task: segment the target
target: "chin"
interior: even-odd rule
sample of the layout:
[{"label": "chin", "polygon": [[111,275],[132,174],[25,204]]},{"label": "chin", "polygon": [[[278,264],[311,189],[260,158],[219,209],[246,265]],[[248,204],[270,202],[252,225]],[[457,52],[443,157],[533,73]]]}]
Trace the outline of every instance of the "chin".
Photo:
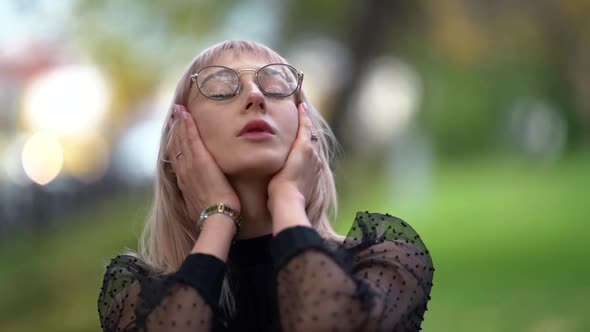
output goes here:
[{"label": "chin", "polygon": [[233,176],[237,176],[244,175],[258,177],[266,177],[271,176],[279,171],[284,164],[286,157],[282,158],[275,157],[253,158],[256,156],[246,156],[243,160],[237,159],[232,160],[231,165],[226,165],[230,167],[222,167],[223,173]]}]

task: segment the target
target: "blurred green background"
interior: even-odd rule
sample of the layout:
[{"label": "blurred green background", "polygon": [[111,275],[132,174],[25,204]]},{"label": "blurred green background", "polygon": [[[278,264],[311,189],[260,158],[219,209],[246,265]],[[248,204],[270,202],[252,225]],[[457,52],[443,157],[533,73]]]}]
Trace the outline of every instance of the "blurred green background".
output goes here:
[{"label": "blurred green background", "polygon": [[0,3],[0,158],[4,167],[0,171],[0,331],[99,331],[96,300],[106,263],[125,248],[134,249],[151,201],[152,176],[160,128],[175,85],[184,67],[203,49],[224,39],[251,39],[271,45],[305,73],[304,89],[332,126],[344,148],[334,165],[341,208],[334,225],[344,235],[358,210],[388,212],[409,222],[419,233],[431,251],[436,269],[431,301],[423,325],[424,331],[517,331],[546,332],[590,330],[587,300],[590,292],[587,239],[590,234],[590,44],[590,2],[581,0],[547,1],[393,1],[379,0],[173,1],[11,0]]}]

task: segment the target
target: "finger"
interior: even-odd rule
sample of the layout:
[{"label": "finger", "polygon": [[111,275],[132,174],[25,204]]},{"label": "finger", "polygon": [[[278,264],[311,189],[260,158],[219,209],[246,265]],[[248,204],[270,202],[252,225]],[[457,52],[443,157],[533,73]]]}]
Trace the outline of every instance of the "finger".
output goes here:
[{"label": "finger", "polygon": [[186,153],[185,161],[189,162],[198,156],[194,154],[200,151],[204,151],[205,147],[201,139],[198,129],[194,120],[190,114],[183,105],[179,105],[178,109],[182,119],[183,137],[182,142],[180,142],[183,153]]},{"label": "finger", "polygon": [[177,135],[179,125],[181,122],[181,120],[179,119],[171,119],[167,125],[170,136],[172,138]]},{"label": "finger", "polygon": [[167,116],[167,120],[168,119],[166,123],[166,130],[170,130],[170,128],[175,119],[175,117],[174,106]]},{"label": "finger", "polygon": [[[175,110],[178,123],[175,130],[173,142],[174,142],[174,148],[178,151],[173,151],[175,154],[175,159],[179,160],[186,159],[189,153],[187,143],[186,127],[185,122],[186,118],[182,114],[182,112],[179,105],[175,105]],[[177,158],[176,156],[179,152],[183,154]]]},{"label": "finger", "polygon": [[[169,145],[167,149],[169,157],[173,164],[173,167],[176,167],[177,162],[183,158],[186,150],[182,147],[182,143],[184,140],[185,135],[183,129],[183,120],[178,109],[178,105],[174,105],[173,113],[174,117],[170,130],[170,134]],[[178,154],[182,152],[182,156]],[[178,172],[178,169],[175,170]]]},{"label": "finger", "polygon": [[173,129],[175,120],[174,115],[174,107],[172,107],[171,110],[167,116],[167,118],[165,128],[165,132],[168,134],[164,137],[168,137],[166,142],[164,158],[163,158],[165,162],[171,162],[170,153],[169,149],[171,144],[170,144],[172,139],[171,138],[173,134]]},{"label": "finger", "polygon": [[308,111],[308,107],[306,103],[301,103],[303,108],[303,114],[300,114],[300,132],[297,134],[301,137],[302,141],[312,145],[312,148],[317,156],[319,146],[316,141],[312,140],[311,137],[312,132],[315,132],[316,136],[319,135],[312,122]]},{"label": "finger", "polygon": [[166,158],[169,162],[173,163],[176,161],[176,157],[178,144],[177,142],[178,138],[178,129],[180,122],[177,118],[175,119],[170,119],[168,126],[168,140],[165,148],[166,154]]},{"label": "finger", "polygon": [[309,141],[313,127],[311,120],[307,111],[307,105],[304,103],[300,103],[299,108],[299,120],[298,137],[302,140]]},{"label": "finger", "polygon": [[198,131],[198,129],[194,120],[188,111],[184,106],[180,105],[179,106],[179,111],[185,113],[183,113],[186,117],[185,119],[183,116],[183,121],[187,121],[187,126],[186,131],[187,129],[187,134],[192,135],[196,135],[194,136],[199,138],[198,142],[203,143],[200,139],[200,134]]}]

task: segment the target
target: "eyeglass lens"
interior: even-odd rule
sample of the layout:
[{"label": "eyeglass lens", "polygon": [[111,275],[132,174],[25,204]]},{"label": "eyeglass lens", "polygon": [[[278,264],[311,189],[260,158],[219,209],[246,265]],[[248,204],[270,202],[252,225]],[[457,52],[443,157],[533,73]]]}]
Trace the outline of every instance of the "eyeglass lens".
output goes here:
[{"label": "eyeglass lens", "polygon": [[[200,91],[206,96],[213,99],[224,99],[234,96],[238,91],[240,83],[239,73],[229,68],[220,66],[211,66],[203,68],[198,74],[197,83]],[[266,95],[277,97],[285,97],[291,95],[297,88],[299,83],[297,71],[291,66],[280,64],[272,64],[261,68],[257,73],[256,80],[261,91]]]}]

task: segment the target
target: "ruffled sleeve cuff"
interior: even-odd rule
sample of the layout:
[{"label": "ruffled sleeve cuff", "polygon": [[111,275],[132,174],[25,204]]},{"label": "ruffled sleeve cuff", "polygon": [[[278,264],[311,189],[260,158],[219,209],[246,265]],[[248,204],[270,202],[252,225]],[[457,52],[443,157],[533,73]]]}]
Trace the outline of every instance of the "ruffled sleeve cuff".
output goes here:
[{"label": "ruffled sleeve cuff", "polygon": [[280,232],[272,239],[271,246],[273,262],[275,271],[279,270],[292,258],[301,252],[308,249],[313,248],[324,250],[324,244],[323,240],[313,228],[302,226],[293,226],[295,227],[290,227]]},{"label": "ruffled sleeve cuff", "polygon": [[221,291],[226,265],[223,261],[213,255],[197,253],[189,255],[184,261],[177,272],[173,276],[174,280],[187,284],[200,291],[204,299],[211,308],[216,308],[218,303]]}]

